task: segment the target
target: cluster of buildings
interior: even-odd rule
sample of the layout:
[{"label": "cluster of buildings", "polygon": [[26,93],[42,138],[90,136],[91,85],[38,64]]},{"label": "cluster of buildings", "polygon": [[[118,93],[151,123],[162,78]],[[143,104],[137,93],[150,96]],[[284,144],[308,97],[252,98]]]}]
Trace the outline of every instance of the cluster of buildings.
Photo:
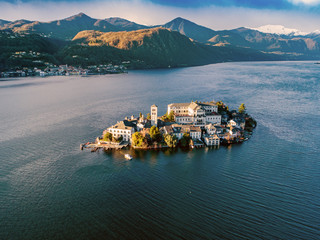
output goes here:
[{"label": "cluster of buildings", "polygon": [[169,122],[163,121],[158,115],[158,108],[155,104],[151,106],[151,111],[149,119],[143,116],[136,118],[134,116],[128,117],[114,125],[106,129],[103,134],[110,132],[116,139],[122,136],[123,140],[131,142],[132,135],[136,132],[140,132],[143,136],[147,136],[151,127],[154,126],[158,127],[161,133],[175,135],[179,141],[185,133],[189,134],[195,144],[211,146],[217,146],[224,142],[229,143],[244,141],[245,117],[236,111],[232,111],[230,116],[226,114],[222,115],[218,114],[218,107],[216,102],[195,102],[185,103],[173,103],[168,105],[167,109],[167,113],[173,113],[174,117],[174,122]]},{"label": "cluster of buildings", "polygon": [[[48,76],[59,76],[82,75],[82,76],[93,75],[106,74],[125,73],[127,68],[123,65],[115,65],[109,64],[107,65],[90,66],[86,68],[70,66],[71,65],[58,65],[60,66],[52,65],[48,65],[45,69],[33,68],[24,68],[21,70],[14,70],[10,71],[0,72],[0,78],[20,77],[35,76],[45,77]],[[37,54],[36,52],[31,54]]]}]

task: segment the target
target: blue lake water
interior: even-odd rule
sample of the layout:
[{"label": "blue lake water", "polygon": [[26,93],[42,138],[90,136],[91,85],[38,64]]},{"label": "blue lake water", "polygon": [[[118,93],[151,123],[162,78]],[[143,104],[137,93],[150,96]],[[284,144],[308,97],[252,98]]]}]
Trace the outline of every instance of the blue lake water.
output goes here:
[{"label": "blue lake water", "polygon": [[[127,74],[84,77],[58,77],[9,79],[0,81],[0,239],[319,239],[320,233],[320,73],[320,66],[310,62],[250,62],[244,63],[227,63],[188,68],[163,70],[132,71]],[[126,162],[123,156],[126,150],[111,153],[80,151],[78,144],[93,140],[106,128],[127,116],[141,112],[146,114],[152,104],[157,104],[161,115],[165,113],[167,104],[174,102],[187,102],[193,100],[223,100],[232,110],[245,103],[249,113],[259,122],[251,139],[243,144],[217,149],[200,149],[189,151],[141,151],[131,152],[135,159]]]}]

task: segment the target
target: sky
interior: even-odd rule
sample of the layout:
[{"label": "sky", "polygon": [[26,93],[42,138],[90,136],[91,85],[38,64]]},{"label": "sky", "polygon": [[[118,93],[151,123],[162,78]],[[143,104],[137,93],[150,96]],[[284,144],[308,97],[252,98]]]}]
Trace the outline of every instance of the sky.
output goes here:
[{"label": "sky", "polygon": [[217,30],[232,29],[239,27],[250,27],[255,28],[264,25],[270,24],[281,25],[290,28],[298,29],[305,32],[310,32],[316,30],[320,30],[320,0],[73,0],[69,1],[63,0],[0,0],[0,19],[12,21],[20,19],[47,21],[61,19],[83,12],[93,18],[101,19],[111,17],[121,17],[141,24],[150,25],[156,25],[163,24],[177,17],[182,17],[201,25]]}]

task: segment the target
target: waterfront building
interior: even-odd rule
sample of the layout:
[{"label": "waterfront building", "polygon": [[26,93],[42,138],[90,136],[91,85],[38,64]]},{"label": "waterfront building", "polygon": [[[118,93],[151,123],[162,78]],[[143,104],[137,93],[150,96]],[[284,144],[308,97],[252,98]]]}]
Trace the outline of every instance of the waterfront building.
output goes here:
[{"label": "waterfront building", "polygon": [[113,136],[116,140],[117,139],[121,136],[122,136],[124,141],[131,141],[132,134],[136,131],[135,130],[136,121],[123,120],[112,126],[108,128],[107,129],[103,134],[107,133],[105,132],[110,132]]},{"label": "waterfront building", "polygon": [[167,112],[169,113],[173,111],[175,118],[175,122],[182,124],[190,124],[204,128],[205,125],[210,123],[217,124],[221,124],[221,115],[218,114],[218,105],[214,102],[192,102],[190,103],[175,103],[169,104]]},{"label": "waterfront building", "polygon": [[220,144],[220,137],[216,134],[212,135],[207,135],[203,137],[205,138],[203,138],[206,145],[209,146],[219,146]]}]

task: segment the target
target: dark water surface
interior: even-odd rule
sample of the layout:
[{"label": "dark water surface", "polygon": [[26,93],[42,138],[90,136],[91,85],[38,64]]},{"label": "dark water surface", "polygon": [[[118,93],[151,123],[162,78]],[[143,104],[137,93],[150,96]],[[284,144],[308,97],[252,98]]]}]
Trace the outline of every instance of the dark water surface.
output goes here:
[{"label": "dark water surface", "polygon": [[[320,67],[312,62],[262,62],[258,63],[228,63],[181,69],[141,71],[133,71],[128,74],[85,77],[59,77],[11,79],[0,83],[0,239],[320,239],[320,100]],[[123,155],[126,151],[112,153],[80,151],[79,144],[95,139],[105,128],[132,114],[147,113],[152,104],[158,104],[160,114],[164,114],[168,103],[212,99],[225,101],[232,108],[236,108],[243,102],[259,124],[250,140],[242,144],[218,149],[203,149],[188,151],[147,151],[133,152],[134,160],[125,162]]]}]

